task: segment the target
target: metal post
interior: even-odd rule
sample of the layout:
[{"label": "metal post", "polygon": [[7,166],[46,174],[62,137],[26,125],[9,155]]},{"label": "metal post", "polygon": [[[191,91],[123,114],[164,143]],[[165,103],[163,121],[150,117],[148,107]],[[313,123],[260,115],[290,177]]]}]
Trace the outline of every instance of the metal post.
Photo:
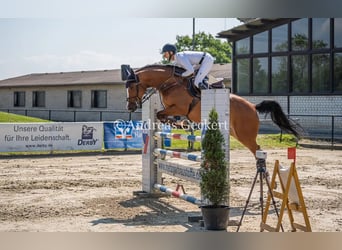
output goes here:
[{"label": "metal post", "polygon": [[334,120],[335,116],[332,116],[332,132],[331,136],[332,142],[332,151],[334,148],[334,129],[335,125],[334,127],[335,122],[335,118]]},{"label": "metal post", "polygon": [[195,50],[195,18],[193,18],[193,34],[192,45],[192,49]]}]

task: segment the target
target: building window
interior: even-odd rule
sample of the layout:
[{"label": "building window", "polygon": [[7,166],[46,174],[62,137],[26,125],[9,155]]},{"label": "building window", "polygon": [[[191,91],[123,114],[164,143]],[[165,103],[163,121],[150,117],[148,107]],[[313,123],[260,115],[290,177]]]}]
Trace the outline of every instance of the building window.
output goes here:
[{"label": "building window", "polygon": [[267,31],[254,35],[253,40],[253,53],[267,53],[268,51],[268,31]]},{"label": "building window", "polygon": [[45,107],[45,91],[33,91],[32,96],[32,107]]},{"label": "building window", "polygon": [[240,40],[236,42],[236,54],[249,54],[250,52],[250,38],[246,38],[241,40]]},{"label": "building window", "polygon": [[94,108],[107,108],[107,91],[103,90],[93,90],[91,93],[91,107]]},{"label": "building window", "polygon": [[342,18],[335,18],[334,21],[334,47],[337,48],[342,48]]},{"label": "building window", "polygon": [[314,95],[342,93],[342,18],[302,18],[273,28],[267,31],[262,31],[256,34],[257,30],[251,29],[251,36],[234,42],[235,50],[233,65],[234,72],[233,79],[233,91],[239,94],[254,94],[259,95],[263,94],[284,95],[314,94]]},{"label": "building window", "polygon": [[25,92],[23,91],[18,91],[14,92],[14,107],[25,107]]},{"label": "building window", "polygon": [[288,25],[283,25],[272,29],[272,52],[277,52],[288,51]]},{"label": "building window", "polygon": [[337,92],[342,92],[342,53],[336,53],[334,56],[334,90]]},{"label": "building window", "polygon": [[278,56],[276,57],[272,57],[272,81],[271,79],[272,85],[272,93],[287,93],[288,91],[288,76],[287,78],[288,72],[288,61],[287,56]]},{"label": "building window", "polygon": [[330,46],[330,19],[328,18],[313,18],[312,21],[312,45],[313,49],[320,49],[329,48]]},{"label": "building window", "polygon": [[291,36],[292,50],[295,51],[300,51],[307,50],[308,48],[308,36],[309,38],[308,31],[308,19],[302,19],[292,22],[292,31]]},{"label": "building window", "polygon": [[308,70],[308,55],[296,55],[292,57],[291,65],[292,69],[292,89],[293,93],[308,93],[309,91]]},{"label": "building window", "polygon": [[258,94],[264,94],[268,93],[268,58],[254,58],[253,61],[253,93]]},{"label": "building window", "polygon": [[81,108],[82,104],[81,106],[82,101],[81,103],[82,92],[78,90],[67,91],[67,107],[74,108]]},{"label": "building window", "polygon": [[312,57],[312,92],[330,92],[330,55],[327,53],[323,54],[314,54]]},{"label": "building window", "polygon": [[250,76],[250,72],[249,59],[238,59],[237,62],[237,80],[236,78],[237,86],[237,92],[246,94],[249,93]]}]

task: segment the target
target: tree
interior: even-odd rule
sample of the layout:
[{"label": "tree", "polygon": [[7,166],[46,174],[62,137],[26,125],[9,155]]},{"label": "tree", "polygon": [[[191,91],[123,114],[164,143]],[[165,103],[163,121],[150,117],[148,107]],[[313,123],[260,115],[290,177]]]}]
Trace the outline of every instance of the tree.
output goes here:
[{"label": "tree", "polygon": [[177,36],[176,39],[177,40],[176,45],[178,51],[184,51],[189,50],[202,51],[210,53],[215,59],[215,63],[231,63],[231,45],[227,41],[223,41],[214,37],[210,34],[206,34],[204,31],[199,33],[195,34],[194,41],[194,49],[193,46],[193,42],[192,38],[188,35],[182,36]]},{"label": "tree", "polygon": [[201,180],[200,185],[203,196],[209,200],[212,206],[217,207],[221,205],[226,201],[229,195],[229,186],[227,178],[227,163],[225,160],[225,153],[223,147],[225,141],[223,136],[219,128],[218,114],[214,107],[209,114],[209,121],[206,133],[202,141],[203,159],[201,166]]}]

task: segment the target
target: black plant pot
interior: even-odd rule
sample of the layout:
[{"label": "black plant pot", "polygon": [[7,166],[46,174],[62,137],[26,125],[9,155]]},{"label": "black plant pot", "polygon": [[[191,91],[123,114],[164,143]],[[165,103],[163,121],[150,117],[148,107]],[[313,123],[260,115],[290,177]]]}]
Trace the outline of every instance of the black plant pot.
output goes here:
[{"label": "black plant pot", "polygon": [[229,220],[229,206],[222,205],[218,206],[207,205],[205,206],[200,206],[201,209],[204,222],[204,225],[207,230],[226,230]]}]

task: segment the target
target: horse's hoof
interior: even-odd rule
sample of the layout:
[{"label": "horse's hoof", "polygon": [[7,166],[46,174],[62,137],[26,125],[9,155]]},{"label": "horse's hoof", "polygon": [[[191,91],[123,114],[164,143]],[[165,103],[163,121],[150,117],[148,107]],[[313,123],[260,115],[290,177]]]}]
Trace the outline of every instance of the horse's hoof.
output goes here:
[{"label": "horse's hoof", "polygon": [[174,119],[168,118],[166,123],[170,125],[174,125],[177,121],[178,120]]},{"label": "horse's hoof", "polygon": [[168,119],[164,117],[162,118],[158,118],[159,121],[164,124],[168,122]]},{"label": "horse's hoof", "polygon": [[166,121],[166,117],[161,115],[157,114],[157,118],[161,123],[165,123]]}]

